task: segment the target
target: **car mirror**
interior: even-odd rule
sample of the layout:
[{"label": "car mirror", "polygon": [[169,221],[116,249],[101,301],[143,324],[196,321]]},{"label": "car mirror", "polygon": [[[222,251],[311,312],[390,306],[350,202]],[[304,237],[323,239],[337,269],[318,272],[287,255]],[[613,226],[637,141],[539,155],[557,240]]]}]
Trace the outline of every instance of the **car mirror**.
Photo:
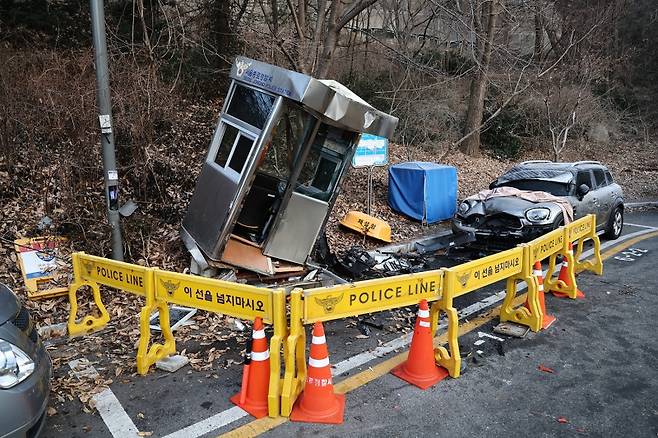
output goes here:
[{"label": "car mirror", "polygon": [[577,192],[578,196],[582,198],[583,197],[590,191],[590,187],[586,184],[581,184],[578,188]]}]

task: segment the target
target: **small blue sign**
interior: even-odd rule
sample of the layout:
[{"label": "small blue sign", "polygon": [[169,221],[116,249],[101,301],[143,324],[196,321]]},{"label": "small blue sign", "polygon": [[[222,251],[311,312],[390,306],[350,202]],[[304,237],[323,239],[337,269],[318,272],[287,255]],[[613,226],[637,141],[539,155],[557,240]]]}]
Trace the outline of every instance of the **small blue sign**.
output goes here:
[{"label": "small blue sign", "polygon": [[362,167],[379,166],[384,166],[388,164],[388,139],[384,137],[380,137],[372,134],[362,134],[361,138],[358,144],[352,160],[352,166],[356,168]]}]

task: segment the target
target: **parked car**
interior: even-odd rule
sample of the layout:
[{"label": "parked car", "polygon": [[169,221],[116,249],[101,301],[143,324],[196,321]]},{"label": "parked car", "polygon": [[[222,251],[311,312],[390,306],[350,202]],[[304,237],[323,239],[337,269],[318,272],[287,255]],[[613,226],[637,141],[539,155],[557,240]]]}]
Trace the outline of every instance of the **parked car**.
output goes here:
[{"label": "parked car", "polygon": [[51,361],[27,310],[13,292],[6,286],[0,283],[0,437],[37,437],[44,426],[50,389]]},{"label": "parked car", "polygon": [[566,200],[572,206],[575,219],[591,214],[596,214],[597,230],[604,230],[604,238],[617,239],[621,234],[623,225],[624,205],[622,189],[613,179],[608,169],[597,161],[583,161],[571,163],[561,163],[541,160],[524,162],[515,166],[491,183],[490,189],[509,187],[526,191],[541,191],[560,198],[557,202],[534,202],[514,196],[492,197],[484,200],[468,199],[461,202],[452,222],[453,231],[457,233],[473,232],[478,240],[496,240],[500,239],[527,241],[556,228],[564,224],[564,209],[560,207],[559,201]]}]

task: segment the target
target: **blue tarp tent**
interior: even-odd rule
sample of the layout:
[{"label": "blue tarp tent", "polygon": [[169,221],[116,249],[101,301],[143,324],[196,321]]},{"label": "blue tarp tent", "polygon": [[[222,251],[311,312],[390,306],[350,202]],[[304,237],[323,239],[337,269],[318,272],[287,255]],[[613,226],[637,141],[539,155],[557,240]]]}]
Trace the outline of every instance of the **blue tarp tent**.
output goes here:
[{"label": "blue tarp tent", "polygon": [[457,176],[456,167],[426,162],[409,162],[394,165],[389,168],[388,202],[392,209],[417,220],[432,223],[451,218],[456,211],[457,193]]}]

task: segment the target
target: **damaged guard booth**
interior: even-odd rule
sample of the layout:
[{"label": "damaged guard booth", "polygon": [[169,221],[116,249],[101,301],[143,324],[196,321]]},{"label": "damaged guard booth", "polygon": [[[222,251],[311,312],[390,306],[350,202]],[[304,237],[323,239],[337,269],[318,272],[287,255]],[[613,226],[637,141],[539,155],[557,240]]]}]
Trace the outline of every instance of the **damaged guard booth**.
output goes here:
[{"label": "damaged guard booth", "polygon": [[378,111],[338,82],[315,79],[309,76],[239,56],[230,70],[231,85],[182,227],[182,238],[200,270],[220,262],[269,275],[294,271],[306,262],[325,223],[338,194],[339,184],[347,169],[361,134],[366,133],[390,138],[397,124],[397,118]]}]

